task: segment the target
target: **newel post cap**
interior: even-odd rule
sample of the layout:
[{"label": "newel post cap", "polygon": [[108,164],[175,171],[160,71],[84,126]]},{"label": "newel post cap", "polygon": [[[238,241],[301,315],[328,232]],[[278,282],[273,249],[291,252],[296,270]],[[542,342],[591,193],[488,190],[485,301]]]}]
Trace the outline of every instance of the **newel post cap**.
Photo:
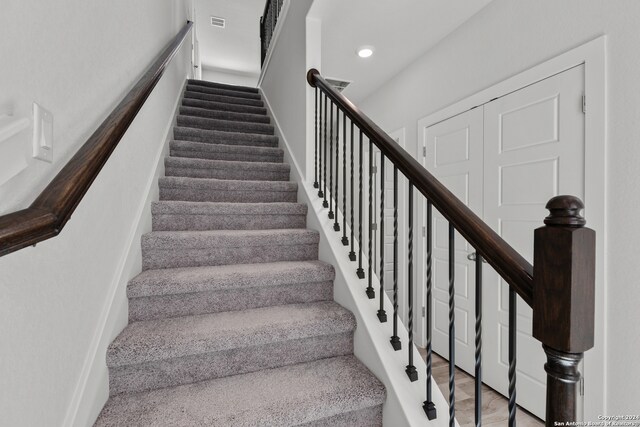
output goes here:
[{"label": "newel post cap", "polygon": [[584,204],[578,197],[567,195],[560,195],[549,200],[545,207],[549,210],[550,214],[545,218],[544,223],[549,226],[583,227],[587,222],[580,213],[584,208]]}]

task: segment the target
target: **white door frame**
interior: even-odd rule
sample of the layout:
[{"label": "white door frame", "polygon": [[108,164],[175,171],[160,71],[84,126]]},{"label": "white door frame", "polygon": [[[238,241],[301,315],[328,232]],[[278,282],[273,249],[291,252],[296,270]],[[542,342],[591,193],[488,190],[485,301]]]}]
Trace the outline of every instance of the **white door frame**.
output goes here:
[{"label": "white door frame", "polygon": [[[415,155],[417,160],[423,164],[422,152],[426,141],[426,128],[488,102],[495,98],[501,97],[579,65],[585,64],[585,88],[586,102],[585,125],[585,209],[584,213],[588,226],[597,232],[596,252],[595,335],[595,346],[585,354],[583,369],[585,373],[585,400],[584,405],[585,419],[597,419],[597,415],[606,413],[606,367],[605,362],[606,334],[606,280],[607,264],[605,255],[607,246],[606,225],[606,124],[606,36],[601,36],[595,39],[568,51],[503,81],[418,120],[418,133],[420,140],[417,145]],[[423,273],[415,275],[424,283],[425,266],[423,245],[416,245],[418,250],[418,271]],[[422,286],[416,286],[415,301],[423,301]],[[416,342],[425,345],[424,336],[418,336]],[[425,218],[421,206],[418,218]]]}]

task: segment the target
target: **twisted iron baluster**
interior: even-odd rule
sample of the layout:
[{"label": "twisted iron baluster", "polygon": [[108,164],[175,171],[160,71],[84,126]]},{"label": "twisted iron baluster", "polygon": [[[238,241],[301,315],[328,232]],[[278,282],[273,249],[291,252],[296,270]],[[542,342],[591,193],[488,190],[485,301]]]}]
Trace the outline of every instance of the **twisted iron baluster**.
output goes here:
[{"label": "twisted iron baluster", "polygon": [[347,186],[347,173],[346,169],[347,155],[347,144],[346,146],[347,137],[346,114],[343,114],[343,232],[342,243],[345,247],[349,245],[349,240],[347,236]]},{"label": "twisted iron baluster", "polygon": [[375,299],[375,292],[372,285],[373,253],[373,232],[372,228],[373,220],[373,209],[372,205],[373,195],[373,145],[371,140],[369,140],[369,204],[368,202],[369,220],[368,245],[368,286],[366,289],[366,293],[369,299]]},{"label": "twisted iron baluster", "polygon": [[516,336],[517,332],[516,323],[517,319],[516,312],[517,305],[516,292],[510,287],[509,292],[509,362],[508,377],[509,381],[508,390],[509,397],[508,406],[509,415],[508,422],[509,427],[516,427]]},{"label": "twisted iron baluster", "polygon": [[387,322],[387,317],[386,312],[384,309],[384,250],[385,240],[384,219],[385,175],[385,160],[384,155],[381,151],[380,156],[380,213],[379,241],[380,245],[380,267],[379,280],[380,284],[379,297],[379,308],[377,315],[381,323]]},{"label": "twisted iron baluster", "polygon": [[401,350],[401,342],[397,334],[398,326],[398,248],[398,173],[397,166],[394,165],[394,174],[393,178],[394,190],[393,201],[394,199],[394,221],[393,262],[393,335],[390,340],[392,346],[395,351]]},{"label": "twisted iron baluster", "polygon": [[362,259],[363,251],[362,245],[363,243],[362,234],[363,200],[363,136],[363,132],[360,128],[359,149],[359,209],[358,213],[359,221],[359,227],[358,242],[359,246],[358,259],[358,267],[356,271],[357,275],[361,280],[366,276],[362,267]]},{"label": "twisted iron baluster", "polygon": [[340,122],[340,110],[338,106],[336,106],[336,159],[335,157],[336,165],[336,169],[335,192],[335,220],[333,228],[336,232],[340,231],[340,226],[338,218],[339,204],[339,144]]},{"label": "twisted iron baluster", "polygon": [[351,135],[350,142],[351,152],[351,156],[350,197],[351,232],[351,249],[349,255],[349,259],[352,261],[356,261],[356,255],[354,249],[354,231],[355,227],[354,216],[354,124],[355,123],[351,122]]},{"label": "twisted iron baluster", "polygon": [[482,333],[482,264],[483,260],[481,255],[476,250],[475,270],[476,268],[475,299],[475,310],[476,314],[475,325],[475,423],[476,427],[480,427],[482,423],[481,420],[482,398],[482,371],[481,367]]},{"label": "twisted iron baluster", "polygon": [[314,188],[319,188],[318,177],[318,89],[319,88],[315,87],[315,135],[315,144],[314,167],[314,185],[313,183]]},{"label": "twisted iron baluster", "polygon": [[453,226],[450,222],[449,227],[449,406],[449,423],[450,427],[455,427],[455,323],[455,303],[454,299],[455,295],[455,290],[454,286],[455,280],[455,250],[454,243],[455,231]]},{"label": "twisted iron baluster", "polygon": [[328,138],[329,142],[329,197],[329,206],[328,219],[334,219],[333,204],[333,199],[334,194],[331,194],[333,185],[333,124],[334,126],[333,120],[334,104],[331,100],[330,113],[330,119],[329,134]]},{"label": "twisted iron baluster", "polygon": [[409,184],[408,199],[409,204],[408,211],[408,272],[407,281],[408,303],[408,336],[409,340],[408,345],[408,364],[406,368],[406,372],[411,382],[418,380],[418,374],[413,362],[413,184]]},{"label": "twisted iron baluster", "polygon": [[435,419],[437,415],[435,405],[432,398],[432,349],[431,345],[432,337],[432,319],[433,317],[432,308],[432,225],[433,221],[432,216],[432,205],[430,201],[427,201],[426,224],[426,316],[426,383],[426,400],[422,406],[429,420]]},{"label": "twisted iron baluster", "polygon": [[327,196],[327,192],[326,188],[327,186],[327,109],[328,99],[325,93],[324,112],[324,157],[325,159],[324,164],[324,168],[323,175],[324,173],[323,186],[323,207],[326,208],[328,207]]},{"label": "twisted iron baluster", "polygon": [[[324,197],[324,193],[322,189],[322,180],[323,158],[323,147],[326,147],[323,143],[322,132],[323,122],[327,119],[323,114],[323,95],[324,94],[320,93],[319,102],[319,109],[320,119],[318,131],[319,145],[319,164],[318,173],[319,177],[318,194],[320,198]],[[326,163],[326,157],[325,160]]]}]

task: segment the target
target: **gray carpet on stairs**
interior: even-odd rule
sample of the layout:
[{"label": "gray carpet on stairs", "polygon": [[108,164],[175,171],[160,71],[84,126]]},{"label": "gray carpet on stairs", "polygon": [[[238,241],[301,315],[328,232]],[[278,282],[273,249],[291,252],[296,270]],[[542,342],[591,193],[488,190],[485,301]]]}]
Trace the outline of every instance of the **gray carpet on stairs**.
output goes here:
[{"label": "gray carpet on stairs", "polygon": [[289,181],[290,172],[257,89],[189,79],[165,164],[165,176],[159,179],[160,201],[151,204],[153,230],[142,237],[142,273],[131,280],[127,288],[130,322],[109,347],[107,355],[111,396],[96,422],[96,426],[379,426],[382,422],[382,406],[386,397],[384,387],[353,355],[354,315],[333,301],[334,267],[318,260],[319,232],[306,228],[307,205],[297,203],[298,184]]}]

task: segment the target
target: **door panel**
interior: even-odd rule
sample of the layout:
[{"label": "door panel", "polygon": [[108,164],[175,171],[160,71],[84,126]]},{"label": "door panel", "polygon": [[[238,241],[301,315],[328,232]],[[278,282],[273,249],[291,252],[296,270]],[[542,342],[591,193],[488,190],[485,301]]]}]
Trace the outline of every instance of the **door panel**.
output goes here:
[{"label": "door panel", "polygon": [[[426,129],[426,168],[476,213],[482,215],[483,172],[482,147],[484,122],[482,108],[477,108],[430,127]],[[474,285],[475,281],[473,263],[466,258],[472,250],[464,238],[456,232],[454,240],[455,244],[455,296],[456,364],[468,372],[474,372]],[[434,209],[433,238],[433,320],[434,327],[432,345],[434,351],[448,359],[448,330],[449,318],[448,299],[449,277],[448,272],[449,258],[448,221]]]},{"label": "door panel", "polygon": [[[484,220],[529,261],[533,261],[533,243],[534,229],[543,225],[542,221],[548,213],[544,207],[551,197],[560,194],[584,195],[584,115],[581,108],[584,85],[584,66],[579,66],[490,102],[484,105]],[[484,382],[504,394],[508,392],[508,287],[491,268],[486,268],[484,278],[484,345],[483,352]],[[546,375],[543,368],[545,357],[540,343],[532,337],[532,310],[518,297],[517,310],[517,403],[540,417],[544,417]]]}]

